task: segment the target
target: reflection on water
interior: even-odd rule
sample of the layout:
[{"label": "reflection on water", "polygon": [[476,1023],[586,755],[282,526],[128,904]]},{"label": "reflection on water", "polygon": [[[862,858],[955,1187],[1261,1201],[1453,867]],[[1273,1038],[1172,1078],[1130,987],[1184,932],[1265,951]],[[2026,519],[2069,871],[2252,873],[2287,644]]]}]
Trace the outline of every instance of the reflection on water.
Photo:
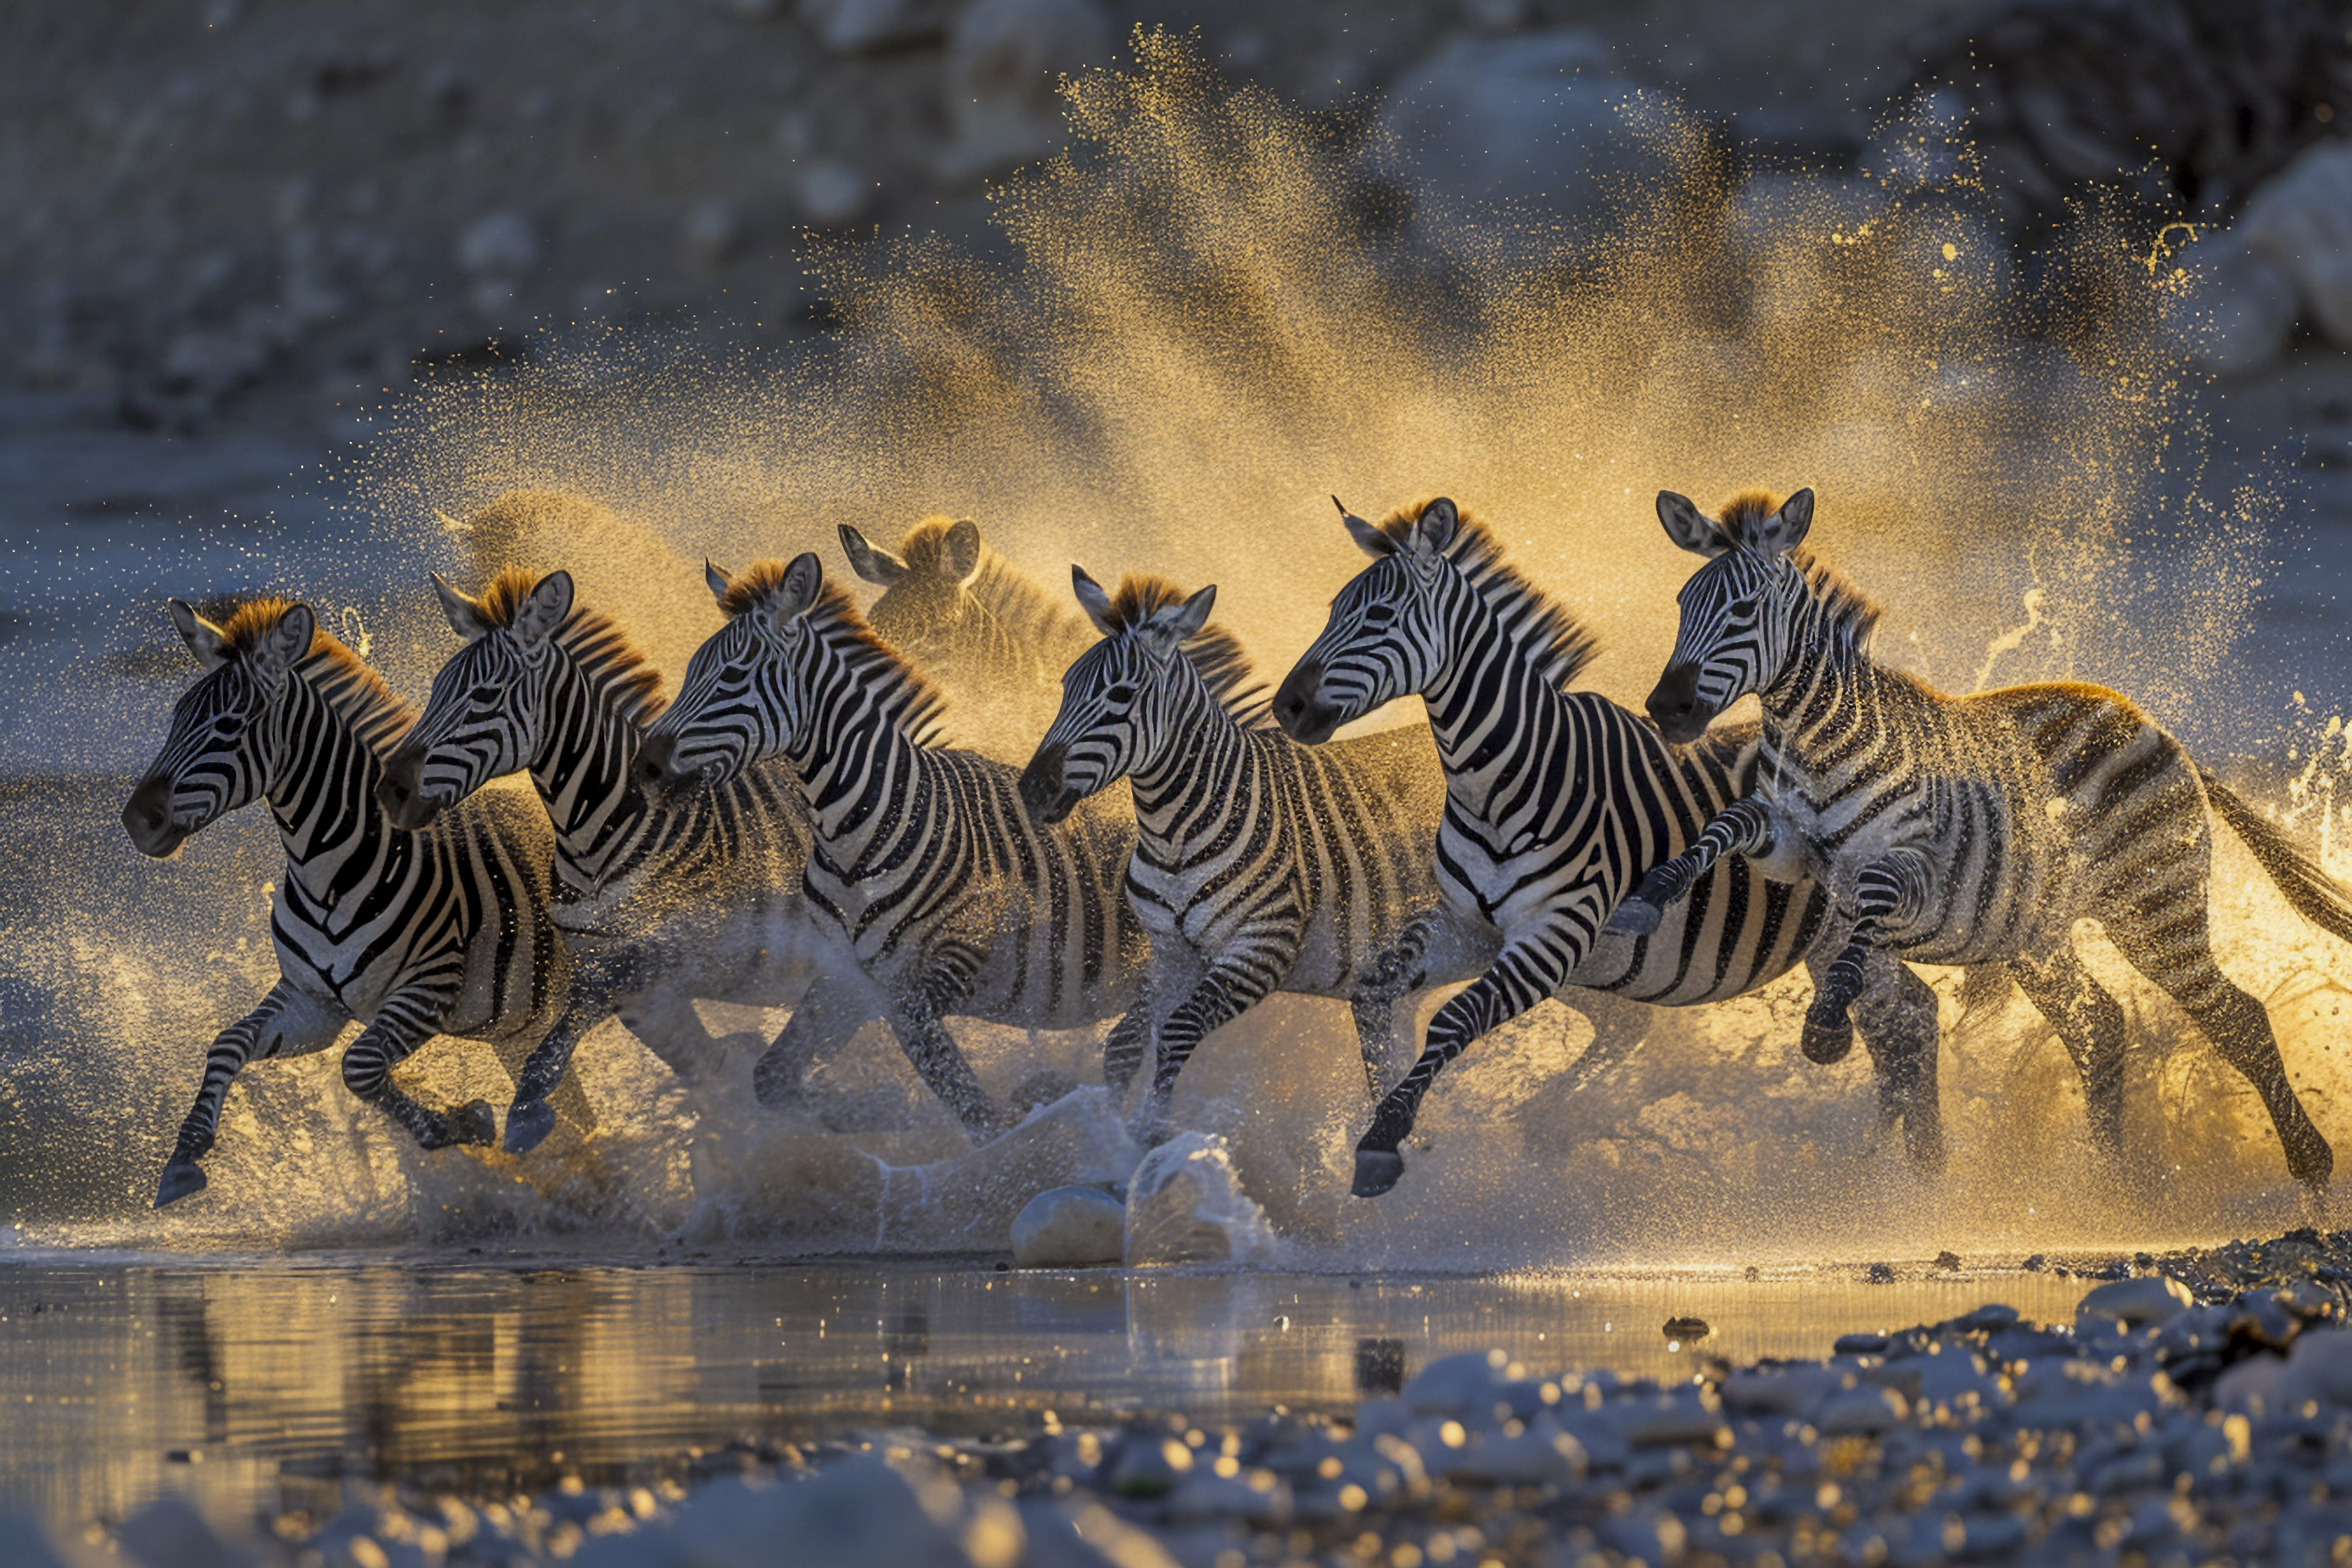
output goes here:
[{"label": "reflection on water", "polygon": [[1538,1276],[1370,1280],[1335,1276],[1094,1271],[1057,1274],[858,1265],[508,1269],[410,1265],[208,1267],[58,1263],[0,1268],[0,1510],[22,1508],[58,1523],[121,1517],[161,1489],[185,1489],[236,1513],[333,1510],[344,1477],[396,1478],[484,1496],[576,1474],[592,1484],[642,1478],[739,1436],[795,1441],[894,1426],[978,1434],[1055,1413],[1074,1423],[1143,1409],[1181,1410],[1205,1422],[1238,1420],[1270,1405],[1329,1410],[1395,1387],[1433,1355],[1499,1346],[1535,1368],[1605,1368],[1667,1379],[1689,1374],[1693,1352],[1668,1348],[1666,1319],[1697,1315],[1716,1327],[1704,1350],[1734,1358],[1823,1354],[1835,1333],[1936,1321],[1998,1299],[2035,1318],[2068,1320],[2081,1285],[2036,1274],[1865,1285],[1853,1277]]}]

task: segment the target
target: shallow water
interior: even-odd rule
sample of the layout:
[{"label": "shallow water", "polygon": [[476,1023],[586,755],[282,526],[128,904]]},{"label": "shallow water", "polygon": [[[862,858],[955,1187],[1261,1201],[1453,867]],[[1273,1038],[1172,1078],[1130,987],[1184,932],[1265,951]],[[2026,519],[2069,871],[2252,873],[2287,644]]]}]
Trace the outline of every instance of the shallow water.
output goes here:
[{"label": "shallow water", "polygon": [[[1633,1276],[1572,1272],[1467,1278],[1095,1270],[1058,1274],[929,1265],[446,1266],[407,1261],[239,1265],[61,1260],[0,1267],[0,1510],[23,1510],[61,1527],[121,1518],[161,1491],[184,1490],[228,1518],[334,1510],[344,1479],[402,1479],[484,1496],[577,1475],[591,1485],[652,1474],[740,1436],[796,1441],[900,1426],[974,1434],[1056,1416],[1075,1425],[1137,1410],[1180,1411],[1202,1423],[1238,1421],[1275,1405],[1300,1411],[1341,1409],[1448,1352],[1500,1347],[1532,1370],[1604,1369],[1670,1381],[1690,1373],[1696,1354],[1821,1356],[1837,1333],[1938,1321],[1996,1300],[2039,1319],[2069,1321],[2082,1281],[2012,1271],[1865,1284],[1853,1270]],[[1714,1327],[1702,1347],[1674,1346],[1662,1331],[1668,1317],[1696,1315]]]}]

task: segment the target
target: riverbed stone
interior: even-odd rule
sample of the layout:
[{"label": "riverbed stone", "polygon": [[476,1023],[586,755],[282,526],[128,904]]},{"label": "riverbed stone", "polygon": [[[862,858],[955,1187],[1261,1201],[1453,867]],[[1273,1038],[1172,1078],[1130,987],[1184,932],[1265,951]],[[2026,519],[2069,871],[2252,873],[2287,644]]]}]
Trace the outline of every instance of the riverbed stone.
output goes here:
[{"label": "riverbed stone", "polygon": [[2145,1277],[2114,1281],[2092,1289],[2076,1308],[2077,1332],[2084,1335],[2118,1327],[2129,1330],[2166,1323],[2188,1310],[2194,1301],[2186,1287],[2168,1277]]},{"label": "riverbed stone", "polygon": [[1030,1199],[1013,1222],[1011,1237],[1015,1263],[1024,1268],[1061,1268],[1116,1265],[1122,1261],[1125,1248],[1126,1208],[1118,1199],[1097,1188],[1074,1185],[1049,1189]]}]

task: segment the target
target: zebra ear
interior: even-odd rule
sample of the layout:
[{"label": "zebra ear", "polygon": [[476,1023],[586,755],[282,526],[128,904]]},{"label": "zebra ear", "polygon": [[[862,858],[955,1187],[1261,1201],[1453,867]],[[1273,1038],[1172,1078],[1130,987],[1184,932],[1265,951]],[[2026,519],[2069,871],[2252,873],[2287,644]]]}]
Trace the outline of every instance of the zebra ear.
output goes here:
[{"label": "zebra ear", "polygon": [[868,542],[858,529],[844,522],[837,527],[841,542],[854,573],[862,580],[887,588],[905,576],[908,569],[902,559]]},{"label": "zebra ear", "polygon": [[526,597],[512,618],[511,626],[519,640],[528,648],[545,641],[562,626],[572,611],[575,592],[573,581],[568,571],[559,569],[544,576]]},{"label": "zebra ear", "polygon": [[1459,517],[1455,504],[1446,498],[1441,497],[1426,503],[1413,527],[1412,537],[1414,550],[1425,553],[1442,553],[1453,545],[1458,531]]},{"label": "zebra ear", "polygon": [[979,572],[982,562],[982,539],[976,524],[971,519],[961,519],[951,524],[945,536],[945,562],[961,586],[968,586]]},{"label": "zebra ear", "polygon": [[1332,498],[1342,517],[1343,524],[1360,549],[1366,554],[1375,560],[1382,559],[1394,552],[1395,546],[1386,534],[1363,520],[1349,512],[1335,494]]},{"label": "zebra ear", "polygon": [[707,584],[723,610],[734,586],[733,581],[726,572],[706,558],[705,570]]},{"label": "zebra ear", "polygon": [[1074,592],[1089,620],[1101,634],[1107,637],[1117,635],[1121,629],[1112,612],[1112,603],[1110,595],[1080,566],[1074,563],[1071,568]]},{"label": "zebra ear", "polygon": [[247,658],[251,667],[272,689],[282,684],[289,671],[310,653],[316,635],[315,616],[308,605],[294,604],[282,614],[274,626],[258,639]]},{"label": "zebra ear", "polygon": [[797,556],[786,569],[780,586],[768,602],[770,624],[779,631],[805,616],[815,603],[823,585],[822,564],[814,552],[808,552]]},{"label": "zebra ear", "polygon": [[1751,543],[1759,550],[1771,554],[1785,553],[1801,544],[1808,532],[1812,517],[1814,496],[1809,487],[1790,495],[1776,510],[1754,527]]},{"label": "zebra ear", "polygon": [[1153,617],[1153,625],[1170,627],[1179,643],[1198,634],[1205,626],[1213,611],[1217,591],[1214,585],[1211,584],[1193,594],[1180,606],[1160,612]]},{"label": "zebra ear", "polygon": [[479,603],[455,587],[436,572],[430,572],[429,576],[446,617],[453,629],[462,639],[471,642],[494,628],[494,623],[484,612]]},{"label": "zebra ear", "polygon": [[1701,512],[1686,497],[1664,489],[1656,497],[1656,512],[1668,536],[1680,549],[1709,558],[1719,556],[1732,548],[1734,543],[1717,522]]},{"label": "zebra ear", "polygon": [[185,602],[172,597],[167,603],[171,619],[191,651],[207,673],[227,661],[230,654],[229,643],[220,628],[202,617]]}]

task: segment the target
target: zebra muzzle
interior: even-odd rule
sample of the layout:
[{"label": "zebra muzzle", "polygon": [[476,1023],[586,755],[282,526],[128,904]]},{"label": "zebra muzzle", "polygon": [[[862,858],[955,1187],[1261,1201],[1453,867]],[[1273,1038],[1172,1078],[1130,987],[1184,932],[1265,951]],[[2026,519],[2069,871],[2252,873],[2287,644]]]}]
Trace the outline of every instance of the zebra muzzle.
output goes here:
[{"label": "zebra muzzle", "polygon": [[125,830],[134,847],[142,854],[155,858],[166,858],[176,852],[191,830],[173,821],[171,807],[172,786],[168,778],[150,778],[134,789],[121,814]]},{"label": "zebra muzzle", "polygon": [[1066,776],[1066,748],[1057,742],[1042,746],[1021,775],[1018,790],[1024,807],[1040,823],[1050,826],[1065,820],[1080,797],[1080,792],[1070,786]]},{"label": "zebra muzzle", "polygon": [[394,826],[404,831],[417,831],[430,825],[441,808],[441,804],[432,799],[419,784],[420,762],[415,758],[397,755],[387,764],[384,777],[380,782],[375,792],[377,802]]},{"label": "zebra muzzle", "polygon": [[1677,744],[1694,742],[1704,734],[1714,715],[1701,703],[1697,691],[1700,667],[1692,663],[1669,664],[1646,702],[1646,710],[1666,741]]},{"label": "zebra muzzle", "polygon": [[1286,676],[1270,706],[1278,726],[1293,739],[1307,744],[1318,744],[1328,740],[1344,719],[1339,708],[1323,698],[1319,690],[1324,670],[1319,661],[1305,658]]}]

